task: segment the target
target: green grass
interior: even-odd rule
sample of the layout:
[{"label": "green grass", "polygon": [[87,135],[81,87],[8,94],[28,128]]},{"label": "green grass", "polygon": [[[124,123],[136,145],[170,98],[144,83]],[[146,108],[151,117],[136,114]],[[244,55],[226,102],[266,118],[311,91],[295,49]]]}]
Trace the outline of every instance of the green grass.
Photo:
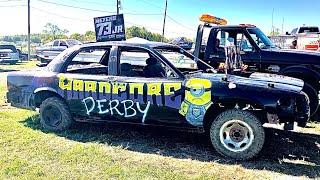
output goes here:
[{"label": "green grass", "polygon": [[[69,130],[61,133],[51,133],[42,128],[39,124],[38,113],[14,108],[7,105],[2,98],[5,94],[6,88],[4,72],[0,74],[0,179],[280,179],[278,178],[289,179],[293,177],[304,178],[320,178],[320,123],[309,123],[308,127],[294,132],[285,132],[281,130],[266,128],[266,144],[259,157],[251,161],[237,162],[221,157],[214,151],[205,135],[167,130],[163,128],[110,124],[106,125],[96,124],[86,124],[78,123]],[[22,65],[26,67],[17,66],[18,70],[34,66],[34,61]]]},{"label": "green grass", "polygon": [[16,65],[2,64],[0,64],[0,72],[3,72],[5,70],[22,70],[34,68],[38,67],[35,65],[40,62],[35,60],[34,60],[32,61],[21,61],[23,62],[19,61]]}]

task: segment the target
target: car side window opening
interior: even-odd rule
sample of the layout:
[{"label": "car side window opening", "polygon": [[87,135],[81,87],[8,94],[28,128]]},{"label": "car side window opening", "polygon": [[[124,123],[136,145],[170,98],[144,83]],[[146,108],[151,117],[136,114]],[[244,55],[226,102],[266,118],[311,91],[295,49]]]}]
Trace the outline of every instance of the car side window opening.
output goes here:
[{"label": "car side window opening", "polygon": [[68,46],[65,41],[60,41],[59,47],[60,46]]},{"label": "car side window opening", "polygon": [[296,34],[298,30],[298,28],[296,28],[292,30],[291,34]]},{"label": "car side window opening", "polygon": [[120,76],[136,77],[155,78],[163,78],[168,77],[167,74],[167,69],[166,65],[156,58],[151,54],[145,50],[138,48],[123,48],[120,52]]},{"label": "car side window opening", "polygon": [[225,47],[226,41],[227,38],[231,36],[230,35],[229,32],[223,31],[219,31],[217,34],[216,42],[214,48],[218,51],[223,51]]},{"label": "car side window opening", "polygon": [[67,67],[67,71],[68,73],[87,74],[104,75],[108,75],[108,64],[109,58],[110,48],[91,47],[89,48],[84,48],[79,51],[73,58],[69,63]]},{"label": "car side window opening", "polygon": [[251,52],[253,51],[253,47],[252,45],[246,36],[242,33],[238,33],[236,39],[237,46],[240,47],[240,50],[246,52]]},{"label": "car side window opening", "polygon": [[57,40],[53,42],[53,46],[59,46],[59,41]]}]

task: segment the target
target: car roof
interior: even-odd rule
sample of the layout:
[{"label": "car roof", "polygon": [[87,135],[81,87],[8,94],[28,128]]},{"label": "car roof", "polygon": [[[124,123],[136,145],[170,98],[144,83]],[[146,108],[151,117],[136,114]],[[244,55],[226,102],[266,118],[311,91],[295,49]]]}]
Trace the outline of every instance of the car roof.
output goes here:
[{"label": "car roof", "polygon": [[179,48],[178,46],[166,43],[160,42],[156,42],[152,41],[141,43],[132,42],[120,41],[110,41],[106,42],[100,42],[84,44],[79,47],[86,47],[103,46],[109,46],[116,45],[121,46],[138,47],[151,48],[160,47],[164,47]]}]

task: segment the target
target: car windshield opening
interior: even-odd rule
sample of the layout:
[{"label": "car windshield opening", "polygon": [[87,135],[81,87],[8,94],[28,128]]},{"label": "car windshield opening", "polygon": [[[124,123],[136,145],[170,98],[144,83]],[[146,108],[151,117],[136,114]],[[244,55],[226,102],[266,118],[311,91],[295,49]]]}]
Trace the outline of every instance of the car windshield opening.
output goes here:
[{"label": "car windshield opening", "polygon": [[184,74],[198,73],[202,73],[204,69],[206,70],[211,69],[213,70],[214,68],[208,64],[196,57],[191,54],[185,50],[181,48],[177,47],[156,47],[158,48],[153,48],[158,52],[164,57],[173,65],[178,69]]},{"label": "car windshield opening", "polygon": [[262,49],[276,48],[276,47],[272,42],[261,30],[257,28],[255,28],[249,29],[251,28],[247,29],[252,38],[257,45]]},{"label": "car windshield opening", "polygon": [[80,41],[76,40],[66,40],[68,44],[72,46],[77,45],[81,45],[82,43]]}]

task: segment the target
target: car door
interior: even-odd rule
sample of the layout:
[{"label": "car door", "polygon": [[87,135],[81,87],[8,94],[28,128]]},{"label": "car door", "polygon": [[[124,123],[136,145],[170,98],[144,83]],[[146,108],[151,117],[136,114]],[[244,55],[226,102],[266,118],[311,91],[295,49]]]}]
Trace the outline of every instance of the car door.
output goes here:
[{"label": "car door", "polygon": [[260,55],[258,50],[256,50],[256,47],[254,43],[252,40],[253,37],[247,37],[251,35],[249,35],[243,32],[238,32],[236,36],[236,39],[237,45],[240,49],[240,55],[242,60],[244,64],[248,66],[248,71],[256,71],[260,69],[261,63],[260,65],[261,61]]},{"label": "car door", "polygon": [[104,104],[106,100],[110,95],[110,81],[112,81],[113,77],[108,76],[108,64],[111,48],[111,46],[94,46],[88,47],[81,48],[77,51],[70,55],[70,57],[66,61],[60,72],[57,76],[57,78],[55,82],[57,87],[57,92],[62,96],[69,106],[72,113],[82,116],[87,116],[87,118],[100,118],[101,120],[108,119],[109,116],[103,108]]},{"label": "car door", "polygon": [[[166,73],[169,67],[156,55],[151,51],[144,48],[120,46],[118,50],[118,74],[113,83],[113,101],[117,100],[118,104],[122,104],[119,108],[119,112],[123,113],[122,118],[130,122],[134,122],[146,124],[165,124],[169,125],[176,124],[185,124],[186,122],[183,116],[179,112],[183,96],[182,85],[183,80],[179,78],[175,78],[174,76],[168,77]],[[159,64],[158,68],[163,68],[165,73],[161,76],[153,77],[146,77],[146,70],[148,67],[148,62],[151,58]],[[156,67],[152,70],[156,71]]]}]

